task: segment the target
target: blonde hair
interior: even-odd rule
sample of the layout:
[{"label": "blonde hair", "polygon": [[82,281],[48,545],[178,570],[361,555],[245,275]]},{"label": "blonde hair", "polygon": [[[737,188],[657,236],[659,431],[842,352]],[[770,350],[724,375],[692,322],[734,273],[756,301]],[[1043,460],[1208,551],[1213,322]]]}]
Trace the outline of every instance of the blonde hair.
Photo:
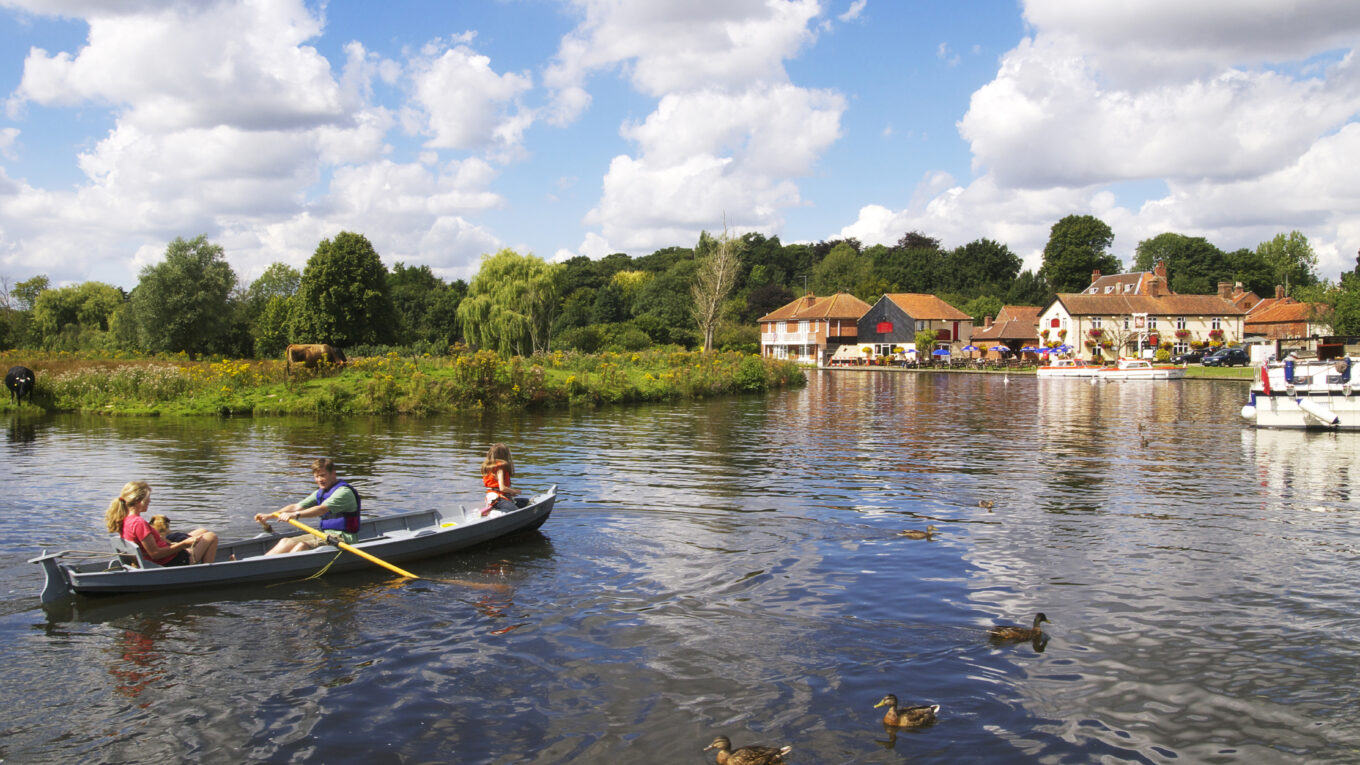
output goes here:
[{"label": "blonde hair", "polygon": [[504,463],[504,469],[508,478],[514,475],[513,463],[509,447],[503,443],[494,443],[489,449],[486,457],[480,469],[483,475],[493,472],[498,463]]},{"label": "blonde hair", "polygon": [[129,514],[128,507],[142,502],[150,493],[150,486],[145,481],[133,481],[125,484],[120,493],[111,503],[106,511],[105,519],[108,532],[114,534],[121,534],[123,521]]},{"label": "blonde hair", "polygon": [[167,516],[158,514],[150,517],[150,525],[158,532],[163,535],[169,532],[170,522]]}]

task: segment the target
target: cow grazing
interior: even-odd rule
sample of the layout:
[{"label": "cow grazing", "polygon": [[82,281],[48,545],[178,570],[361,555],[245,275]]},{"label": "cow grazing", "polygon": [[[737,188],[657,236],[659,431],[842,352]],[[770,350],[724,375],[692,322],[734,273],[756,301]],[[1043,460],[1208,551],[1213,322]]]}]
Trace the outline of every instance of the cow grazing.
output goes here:
[{"label": "cow grazing", "polygon": [[35,385],[35,373],[30,369],[23,366],[13,366],[8,371],[5,378],[5,384],[11,395],[11,401],[16,404],[20,403],[26,395],[31,402],[32,391]]},{"label": "cow grazing", "polygon": [[299,363],[308,368],[316,368],[319,363],[323,361],[333,364],[342,365],[348,361],[340,348],[326,344],[289,344],[285,351],[286,371],[291,372],[292,363]]}]

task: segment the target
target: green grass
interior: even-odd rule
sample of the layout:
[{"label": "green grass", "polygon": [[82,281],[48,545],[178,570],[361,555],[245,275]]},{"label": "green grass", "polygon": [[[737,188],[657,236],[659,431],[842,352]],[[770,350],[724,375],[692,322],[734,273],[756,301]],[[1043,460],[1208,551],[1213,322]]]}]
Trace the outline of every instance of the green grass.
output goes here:
[{"label": "green grass", "polygon": [[510,410],[693,399],[806,385],[806,374],[796,364],[739,353],[703,353],[675,350],[652,350],[633,353],[576,354],[559,352],[532,357],[503,359],[491,352],[462,353],[452,357],[358,357],[345,366],[286,372],[281,362],[237,360],[194,362],[182,356],[152,358],[96,357],[88,355],[0,353],[0,363],[33,367],[38,379],[32,402],[16,407],[5,400],[2,408],[123,415],[166,415],[431,414],[481,409]]}]

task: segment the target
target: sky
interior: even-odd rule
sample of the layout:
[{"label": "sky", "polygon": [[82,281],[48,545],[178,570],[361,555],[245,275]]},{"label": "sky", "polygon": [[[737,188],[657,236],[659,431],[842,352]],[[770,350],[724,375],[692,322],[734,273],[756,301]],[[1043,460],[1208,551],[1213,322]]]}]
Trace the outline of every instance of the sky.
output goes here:
[{"label": "sky", "polygon": [[1067,215],[1095,215],[1114,230],[1113,253],[1129,267],[1138,242],[1166,232],[1202,237],[1226,251],[1249,247],[1296,229],[1309,237],[1325,280],[1355,267],[1360,241],[1360,186],[1351,175],[1360,150],[1360,3],[1350,0],[596,0],[404,0],[394,3],[282,0],[0,0],[0,280],[10,285],[43,273],[57,286],[95,280],[130,289],[176,237],[208,236],[246,284],[276,261],[301,269],[321,241],[346,230],[366,235],[387,265],[427,266],[444,279],[471,279],[482,256],[507,248],[552,260],[695,245],[702,231],[757,232],[790,243],[853,237],[871,246],[916,230],[952,248],[984,237],[1005,244],[1036,269],[1053,224]]}]

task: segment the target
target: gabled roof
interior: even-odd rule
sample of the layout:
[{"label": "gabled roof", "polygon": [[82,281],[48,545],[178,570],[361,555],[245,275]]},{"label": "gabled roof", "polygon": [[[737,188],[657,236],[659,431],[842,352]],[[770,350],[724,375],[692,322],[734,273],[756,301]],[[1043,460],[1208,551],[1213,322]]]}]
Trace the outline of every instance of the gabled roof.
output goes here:
[{"label": "gabled roof", "polygon": [[1252,312],[1245,326],[1276,323],[1292,323],[1316,321],[1330,312],[1332,308],[1324,303],[1302,303],[1289,298],[1278,301],[1273,301],[1273,305],[1260,312]]},{"label": "gabled roof", "polygon": [[1105,275],[1095,279],[1083,293],[1091,295],[1138,295],[1147,293],[1147,281],[1155,274],[1151,272],[1133,272],[1122,274]]},{"label": "gabled roof", "polygon": [[997,313],[996,322],[1017,321],[1029,321],[1037,325],[1042,308],[1037,306],[1006,305]]},{"label": "gabled roof", "polygon": [[845,319],[856,321],[870,309],[869,304],[848,293],[840,292],[828,297],[818,297],[810,293],[791,302],[759,318],[757,322],[816,320],[825,319]]},{"label": "gabled roof", "polygon": [[1247,313],[1245,309],[1217,295],[1182,295],[1176,294],[1154,297],[1147,295],[1095,295],[1084,293],[1062,293],[1056,296],[1070,315],[1128,315],[1139,313],[1161,316],[1207,315],[1212,316],[1241,316]]},{"label": "gabled roof", "polygon": [[989,327],[973,330],[972,339],[975,344],[980,341],[1028,340],[1037,340],[1039,333],[1036,322],[1027,320],[1010,320],[1002,322],[995,322]]},{"label": "gabled roof", "polygon": [[912,318],[916,320],[964,320],[971,321],[972,317],[933,295],[913,293],[888,293],[882,298],[890,300]]},{"label": "gabled roof", "polygon": [[1234,292],[1231,299],[1235,304],[1251,313],[1262,303],[1262,299],[1252,290]]}]

